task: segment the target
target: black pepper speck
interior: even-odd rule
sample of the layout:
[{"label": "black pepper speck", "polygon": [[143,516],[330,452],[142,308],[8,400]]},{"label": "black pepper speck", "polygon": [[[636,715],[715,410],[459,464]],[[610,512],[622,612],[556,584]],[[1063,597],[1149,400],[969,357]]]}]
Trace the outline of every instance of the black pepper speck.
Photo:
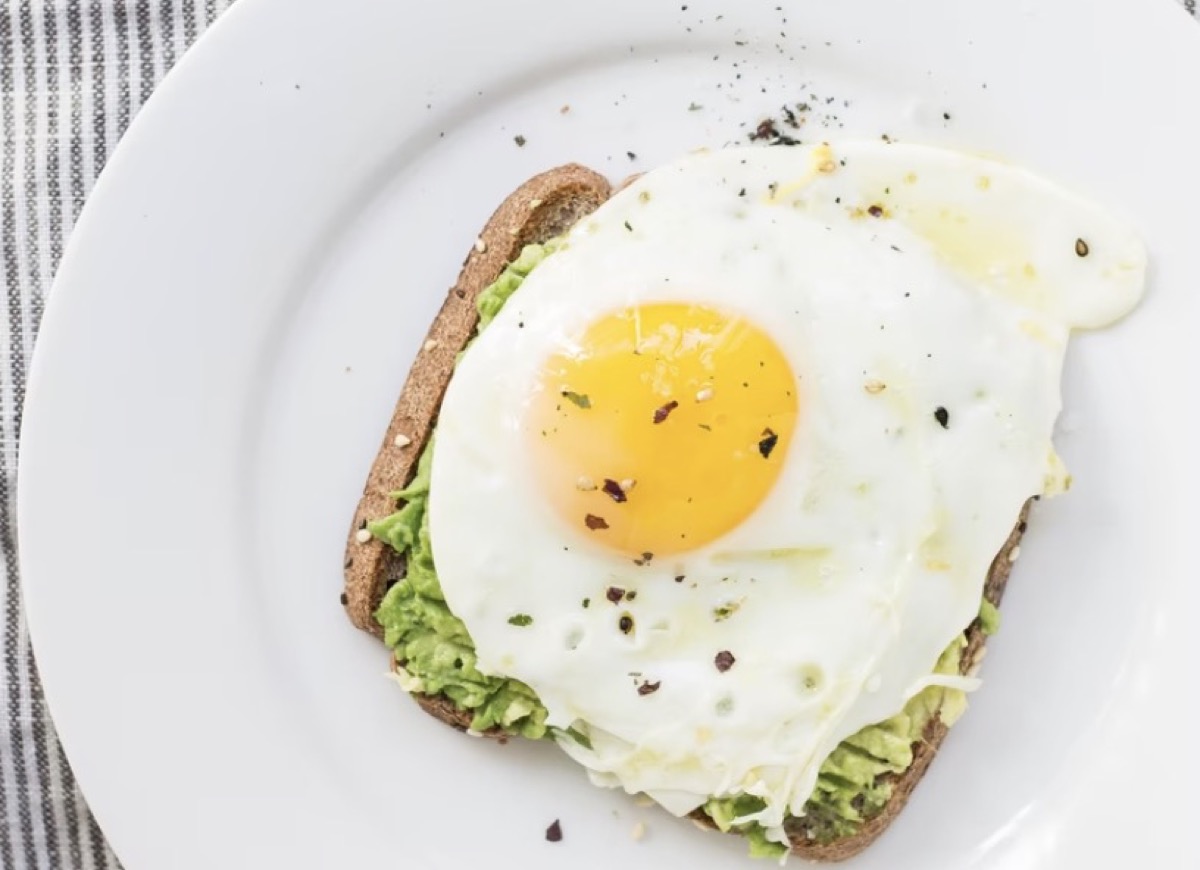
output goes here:
[{"label": "black pepper speck", "polygon": [[778,441],[778,435],[772,430],[768,428],[763,430],[762,437],[758,443],[758,447],[760,454],[764,459],[769,458],[776,446]]}]

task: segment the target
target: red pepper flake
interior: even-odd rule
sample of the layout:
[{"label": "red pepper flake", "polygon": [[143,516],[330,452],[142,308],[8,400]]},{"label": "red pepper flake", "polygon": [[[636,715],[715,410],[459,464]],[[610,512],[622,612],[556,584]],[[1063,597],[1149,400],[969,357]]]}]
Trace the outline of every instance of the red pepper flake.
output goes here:
[{"label": "red pepper flake", "polygon": [[883,208],[877,204],[873,204],[868,208],[868,212],[872,217],[879,218],[883,216],[884,212]]},{"label": "red pepper flake", "polygon": [[758,449],[763,458],[769,458],[776,446],[778,441],[778,435],[772,429],[768,428],[763,430],[761,439],[758,443]]},{"label": "red pepper flake", "polygon": [[658,690],[661,685],[661,681],[650,683],[652,682],[646,681],[639,686],[637,691],[640,697],[652,694]]},{"label": "red pepper flake", "polygon": [[603,483],[603,491],[612,498],[615,503],[623,503],[627,501],[627,497],[624,490],[617,481],[606,478]]},{"label": "red pepper flake", "polygon": [[659,408],[654,412],[653,423],[658,424],[665,422],[669,415],[678,407],[679,403],[675,400],[671,400]]},{"label": "red pepper flake", "polygon": [[774,138],[779,135],[773,119],[768,118],[761,121],[754,132],[749,137],[751,141]]},{"label": "red pepper flake", "polygon": [[714,664],[718,671],[723,673],[727,671],[732,667],[736,660],[732,653],[726,650],[717,653],[714,660]]},{"label": "red pepper flake", "polygon": [[625,596],[625,590],[616,586],[607,588],[606,595],[607,600],[615,604],[623,600]]},{"label": "red pepper flake", "polygon": [[585,515],[585,525],[590,530],[604,530],[609,528],[607,521],[603,518],[589,513]]},{"label": "red pepper flake", "polygon": [[563,839],[563,835],[560,822],[557,818],[546,830],[545,835],[546,840],[550,842],[559,842]]}]

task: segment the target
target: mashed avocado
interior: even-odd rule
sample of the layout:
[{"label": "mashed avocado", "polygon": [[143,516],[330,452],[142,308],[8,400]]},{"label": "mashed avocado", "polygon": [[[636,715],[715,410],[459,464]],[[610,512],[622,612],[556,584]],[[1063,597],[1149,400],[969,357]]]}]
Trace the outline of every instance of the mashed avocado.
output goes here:
[{"label": "mashed avocado", "polygon": [[997,607],[985,598],[981,603],[979,614],[980,628],[985,636],[992,636],[998,632],[1000,625],[1001,616]]},{"label": "mashed avocado", "polygon": [[[392,515],[367,525],[373,535],[407,557],[407,576],[389,590],[375,614],[401,667],[397,676],[408,691],[445,696],[474,716],[471,727],[479,732],[495,727],[507,733],[536,739],[547,735],[546,710],[530,688],[517,680],[486,676],[477,671],[474,645],[462,622],[448,610],[435,570],[429,538],[427,512],[433,445],[432,437],[420,458],[414,478],[408,487],[393,495],[402,506]],[[909,701],[902,712],[883,722],[869,726],[842,742],[822,765],[814,792],[805,806],[802,825],[820,842],[853,835],[863,822],[879,812],[891,796],[893,785],[889,774],[901,774],[913,762],[913,744],[921,739],[928,722],[937,714],[949,726],[965,711],[966,699],[962,691],[930,686]],[[747,795],[708,800],[703,808],[721,831],[736,830],[747,837],[753,857],[778,857],[787,849],[767,839],[765,830],[757,823],[737,824],[737,820],[764,808],[760,799]],[[488,325],[531,271],[560,246],[557,240],[542,245],[526,245],[520,255],[477,300],[480,331]],[[936,673],[957,674],[966,636],[960,636],[942,655],[935,668]],[[998,629],[999,612],[986,600],[979,611],[983,631],[989,635]]]}]

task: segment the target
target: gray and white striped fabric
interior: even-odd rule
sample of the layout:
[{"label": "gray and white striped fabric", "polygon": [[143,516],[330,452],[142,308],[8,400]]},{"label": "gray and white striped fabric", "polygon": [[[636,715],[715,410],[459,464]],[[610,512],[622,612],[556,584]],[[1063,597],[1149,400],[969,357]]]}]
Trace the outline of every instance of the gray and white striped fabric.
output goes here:
[{"label": "gray and white striped fabric", "polygon": [[[0,552],[6,577],[0,591],[3,626],[0,686],[4,715],[0,720],[0,870],[107,870],[120,867],[82,799],[49,719],[31,652],[20,600],[14,519],[16,458],[27,367],[47,293],[66,240],[87,195],[121,134],[159,81],[192,42],[234,0],[6,0],[0,15],[0,112],[4,136],[0,152],[0,238],[2,242],[0,312]],[[1195,16],[1197,0],[1180,0]]]},{"label": "gray and white striped fabric", "polygon": [[231,4],[232,0],[5,0],[0,10],[0,114],[4,138],[0,150],[0,240],[2,244],[0,310],[0,544],[5,577],[0,593],[3,628],[0,686],[0,870],[114,870],[120,866],[83,801],[49,719],[31,652],[20,600],[14,517],[17,444],[27,368],[47,292],[67,239],[85,199],[122,133],[159,81],[197,36]]}]

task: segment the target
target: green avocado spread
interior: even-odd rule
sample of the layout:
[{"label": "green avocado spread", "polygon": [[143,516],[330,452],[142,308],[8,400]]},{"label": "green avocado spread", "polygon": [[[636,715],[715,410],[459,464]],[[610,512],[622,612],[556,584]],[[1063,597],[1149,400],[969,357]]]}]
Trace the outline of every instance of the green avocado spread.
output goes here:
[{"label": "green avocado spread", "polygon": [[[477,670],[474,645],[465,627],[446,605],[435,568],[429,537],[427,509],[434,441],[432,437],[421,455],[414,478],[406,488],[392,495],[401,506],[394,514],[368,524],[370,533],[407,557],[407,574],[386,593],[374,616],[384,630],[384,642],[394,651],[400,683],[410,692],[445,696],[474,716],[470,727],[478,732],[497,727],[506,733],[535,739],[547,736],[546,711],[533,691],[519,680],[483,675]],[[886,721],[866,727],[841,743],[821,766],[816,787],[796,824],[820,842],[852,835],[884,807],[891,795],[894,777],[912,765],[914,744],[922,739],[926,726],[935,715],[949,726],[965,711],[966,697],[961,691],[932,685],[911,699],[902,711]],[[748,794],[710,799],[702,809],[722,831],[736,830],[746,836],[753,856],[778,857],[786,850],[783,845],[769,840],[760,825],[737,821],[764,808],[761,800]],[[520,255],[478,298],[479,330],[485,329],[534,267],[559,248],[560,241],[525,246]],[[941,655],[934,672],[957,675],[966,636],[961,636]],[[999,613],[985,600],[980,611],[980,624],[988,635],[998,630]]]}]

